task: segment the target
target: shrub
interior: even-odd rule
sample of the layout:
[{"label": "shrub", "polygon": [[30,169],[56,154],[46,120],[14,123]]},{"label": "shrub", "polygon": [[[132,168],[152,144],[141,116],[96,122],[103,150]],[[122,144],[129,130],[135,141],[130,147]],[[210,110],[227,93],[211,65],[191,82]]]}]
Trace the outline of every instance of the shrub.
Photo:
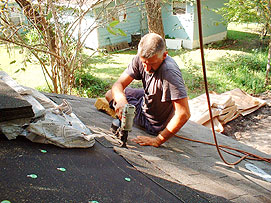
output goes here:
[{"label": "shrub", "polygon": [[217,67],[219,70],[219,74],[224,77],[226,81],[236,87],[238,87],[249,93],[259,93],[265,91],[264,83],[266,63],[267,59],[266,55],[260,52],[254,52],[250,54],[241,54],[224,57],[219,60]]},{"label": "shrub", "polygon": [[78,94],[81,96],[92,98],[101,96],[105,96],[104,95],[109,87],[109,82],[102,80],[94,76],[89,73],[78,73],[76,74],[75,83],[75,87],[78,91]]}]

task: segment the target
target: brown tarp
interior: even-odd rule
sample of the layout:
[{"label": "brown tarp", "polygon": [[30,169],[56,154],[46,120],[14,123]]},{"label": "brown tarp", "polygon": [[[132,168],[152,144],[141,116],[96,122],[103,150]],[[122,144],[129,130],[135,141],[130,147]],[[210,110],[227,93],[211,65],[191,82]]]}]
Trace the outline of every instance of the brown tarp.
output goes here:
[{"label": "brown tarp", "polygon": [[[215,130],[219,132],[223,132],[223,125],[232,120],[236,118],[240,115],[244,116],[255,111],[266,104],[265,101],[255,97],[249,95],[243,91],[238,88],[221,94],[214,93],[214,92],[210,93],[210,100]],[[190,120],[203,125],[207,127],[211,127],[210,118],[206,96],[206,94],[203,94],[189,101],[189,105],[191,113],[191,117]]]}]

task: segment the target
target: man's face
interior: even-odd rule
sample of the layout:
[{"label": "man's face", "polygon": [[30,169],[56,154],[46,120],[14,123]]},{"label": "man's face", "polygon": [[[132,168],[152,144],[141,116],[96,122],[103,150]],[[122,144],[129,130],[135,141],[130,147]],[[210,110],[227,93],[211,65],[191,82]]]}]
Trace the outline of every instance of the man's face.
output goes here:
[{"label": "man's face", "polygon": [[166,53],[165,51],[163,55],[159,57],[157,54],[153,56],[152,57],[147,59],[142,57],[140,57],[140,59],[143,65],[145,72],[146,72],[150,74],[154,73],[160,66],[165,58],[166,58],[167,54],[167,51]]}]

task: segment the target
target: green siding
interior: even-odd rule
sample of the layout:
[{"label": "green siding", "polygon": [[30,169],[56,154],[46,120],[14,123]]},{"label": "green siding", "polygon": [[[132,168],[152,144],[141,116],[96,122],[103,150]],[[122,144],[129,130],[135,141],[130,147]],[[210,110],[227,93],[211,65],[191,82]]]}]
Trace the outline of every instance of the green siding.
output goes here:
[{"label": "green siding", "polygon": [[[176,16],[172,15],[172,4],[165,4],[162,8],[162,12],[164,29],[165,35],[170,35],[168,36],[187,40],[198,40],[198,24],[197,7],[196,3],[191,3],[187,2],[187,14]],[[202,7],[202,21],[203,33],[204,37],[206,37],[217,34],[223,32],[227,30],[226,26],[220,23],[222,21],[222,17],[211,10],[213,9],[222,7],[227,0],[205,0],[201,1]]]},{"label": "green siding", "polygon": [[[107,45],[111,45],[126,41],[126,42],[130,43],[131,41],[131,35],[136,33],[145,34],[146,32],[146,27],[144,30],[144,26],[147,23],[146,18],[142,18],[141,7],[141,1],[137,1],[140,2],[139,7],[135,7],[131,6],[131,8],[126,9],[127,15],[126,19],[127,20],[120,23],[115,27],[121,29],[128,35],[126,36],[114,35],[108,32],[106,28],[107,27],[104,27],[98,28],[98,35],[99,47],[103,47]],[[129,7],[129,2],[127,5],[126,3],[126,8]]]},{"label": "green siding", "polygon": [[[117,36],[112,34],[107,31],[106,26],[98,28],[97,34],[99,47],[103,47],[107,45],[111,45],[126,41],[126,42],[130,43],[132,34],[140,33],[142,36],[148,32],[147,25],[147,20],[146,16],[144,12],[144,1],[137,0],[138,6],[129,6],[135,1],[129,1],[126,4],[126,10],[127,16],[126,20],[120,23],[115,27],[122,29],[128,36]],[[191,3],[187,2],[187,13],[183,15],[174,16],[172,12],[172,3],[166,3],[162,5],[162,13],[163,23],[165,35],[172,37],[191,41],[192,42],[198,39],[198,21],[197,14],[196,3]],[[202,0],[202,6],[203,33],[204,37],[206,37],[225,32],[227,29],[225,25],[221,24],[222,17],[211,10],[214,8],[222,7],[227,0]]]},{"label": "green siding", "polygon": [[[227,31],[227,29],[226,25],[222,24],[223,20],[222,16],[218,14],[211,10],[222,7],[223,7],[225,2],[227,2],[227,0],[206,0],[201,2],[202,12],[202,25],[203,37],[205,37],[220,33]],[[195,29],[194,36],[194,40],[198,40],[199,39],[198,28],[198,23],[197,8],[195,3],[195,18],[194,31]]]},{"label": "green siding", "polygon": [[189,5],[188,4],[187,10],[187,14],[178,16],[172,14],[172,4],[165,4],[162,8],[162,14],[164,29],[165,35],[169,35],[171,37],[185,39],[193,39],[193,7]]}]

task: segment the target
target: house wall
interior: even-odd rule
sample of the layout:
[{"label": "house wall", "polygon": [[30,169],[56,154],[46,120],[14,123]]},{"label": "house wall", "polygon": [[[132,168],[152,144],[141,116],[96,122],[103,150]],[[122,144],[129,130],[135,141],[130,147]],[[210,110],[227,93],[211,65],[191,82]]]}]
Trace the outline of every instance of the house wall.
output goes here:
[{"label": "house wall", "polygon": [[[96,49],[98,48],[97,31],[98,30],[93,28],[96,26],[92,11],[90,11],[87,16],[86,14],[81,21],[80,27],[81,33],[85,35],[81,36],[81,41],[85,40],[84,45],[84,46],[89,48]],[[76,18],[72,15],[73,10],[71,9],[67,9],[67,11],[63,15],[59,17],[59,21],[63,23],[67,23],[68,22],[70,23],[75,22]],[[78,25],[72,33],[72,37],[77,40],[78,39],[78,35],[79,27]],[[92,30],[91,32],[89,31]]]},{"label": "house wall", "polygon": [[[99,47],[98,42],[98,33],[96,27],[87,37],[85,43],[84,42],[85,47],[91,48],[96,50]],[[95,25],[94,18],[91,16],[86,16],[84,19],[85,23],[83,24],[82,25],[82,30],[86,30],[91,27],[93,28],[96,24]]]},{"label": "house wall", "polygon": [[[216,9],[224,6],[224,3],[228,1],[226,0],[206,0],[201,2],[202,18],[202,24],[203,40],[204,44],[208,44],[208,43],[225,39],[227,34],[227,26],[220,22],[224,22],[222,16],[212,11],[212,9]],[[199,42],[198,23],[197,8],[195,3],[195,13],[194,34],[192,48],[200,47],[199,46]]]},{"label": "house wall", "polygon": [[[182,40],[182,47],[189,49],[191,49],[199,47],[199,43],[198,24],[197,7],[196,3],[191,3],[187,2],[187,13],[182,15],[174,16],[172,12],[172,4],[165,4],[162,8],[162,12],[165,36],[166,35]],[[222,7],[227,0],[201,0],[202,10],[202,23],[204,40],[204,44],[225,39],[227,31],[227,27],[225,25],[221,24],[222,20],[222,16],[215,13],[212,9]]]},{"label": "house wall", "polygon": [[141,7],[142,5],[143,7],[142,1],[138,1],[138,6],[136,7],[134,6],[129,5],[135,1],[131,1],[131,2],[127,4],[126,5],[126,12],[127,16],[125,21],[123,21],[117,25],[116,24],[116,28],[119,28],[123,30],[127,35],[128,36],[124,36],[116,35],[112,34],[107,31],[106,26],[98,28],[98,40],[99,48],[106,47],[104,46],[117,44],[119,43],[124,42],[130,43],[131,41],[131,35],[135,34],[139,34],[144,35],[147,31],[147,21],[146,16],[142,16]]},{"label": "house wall", "polygon": [[165,35],[167,35],[171,37],[190,40],[193,39],[193,23],[194,17],[193,12],[194,14],[194,8],[189,3],[187,6],[187,13],[183,15],[173,15],[172,9],[172,4],[164,4],[162,7],[162,13],[163,23]]},{"label": "house wall", "polygon": [[[198,34],[198,21],[196,3],[187,2],[186,14],[180,15],[173,15],[171,3],[166,3],[162,5],[162,13],[163,23],[165,35],[176,38],[176,39],[182,42],[182,47],[186,48],[191,49],[199,47]],[[114,45],[123,42],[131,43],[131,35],[135,34],[139,34],[142,36],[148,32],[146,15],[143,11],[144,4],[141,0],[137,0],[137,6],[131,5],[135,1],[129,1],[125,4],[126,8],[126,12],[127,16],[125,21],[123,21],[116,26],[116,28],[119,28],[125,32],[127,36],[116,35],[109,33],[105,26],[97,29],[98,48],[102,48],[108,45]],[[211,10],[213,9],[222,7],[227,0],[201,0],[202,6],[202,21],[204,40],[204,44],[225,39],[227,31],[227,27],[219,22],[222,22],[222,17]],[[97,14],[99,11],[99,7],[95,11]]]},{"label": "house wall", "polygon": [[[28,20],[27,19],[23,13],[23,12],[20,8],[18,4],[15,2],[12,1],[8,3],[8,6],[14,9],[11,11],[9,11],[10,19],[14,24],[15,25],[28,24]],[[26,33],[27,31],[26,29],[22,28],[17,31],[20,33]],[[0,3],[0,6],[3,6],[4,3]],[[1,25],[1,19],[0,21],[0,27]],[[0,33],[1,36],[3,34],[1,33]]]}]

